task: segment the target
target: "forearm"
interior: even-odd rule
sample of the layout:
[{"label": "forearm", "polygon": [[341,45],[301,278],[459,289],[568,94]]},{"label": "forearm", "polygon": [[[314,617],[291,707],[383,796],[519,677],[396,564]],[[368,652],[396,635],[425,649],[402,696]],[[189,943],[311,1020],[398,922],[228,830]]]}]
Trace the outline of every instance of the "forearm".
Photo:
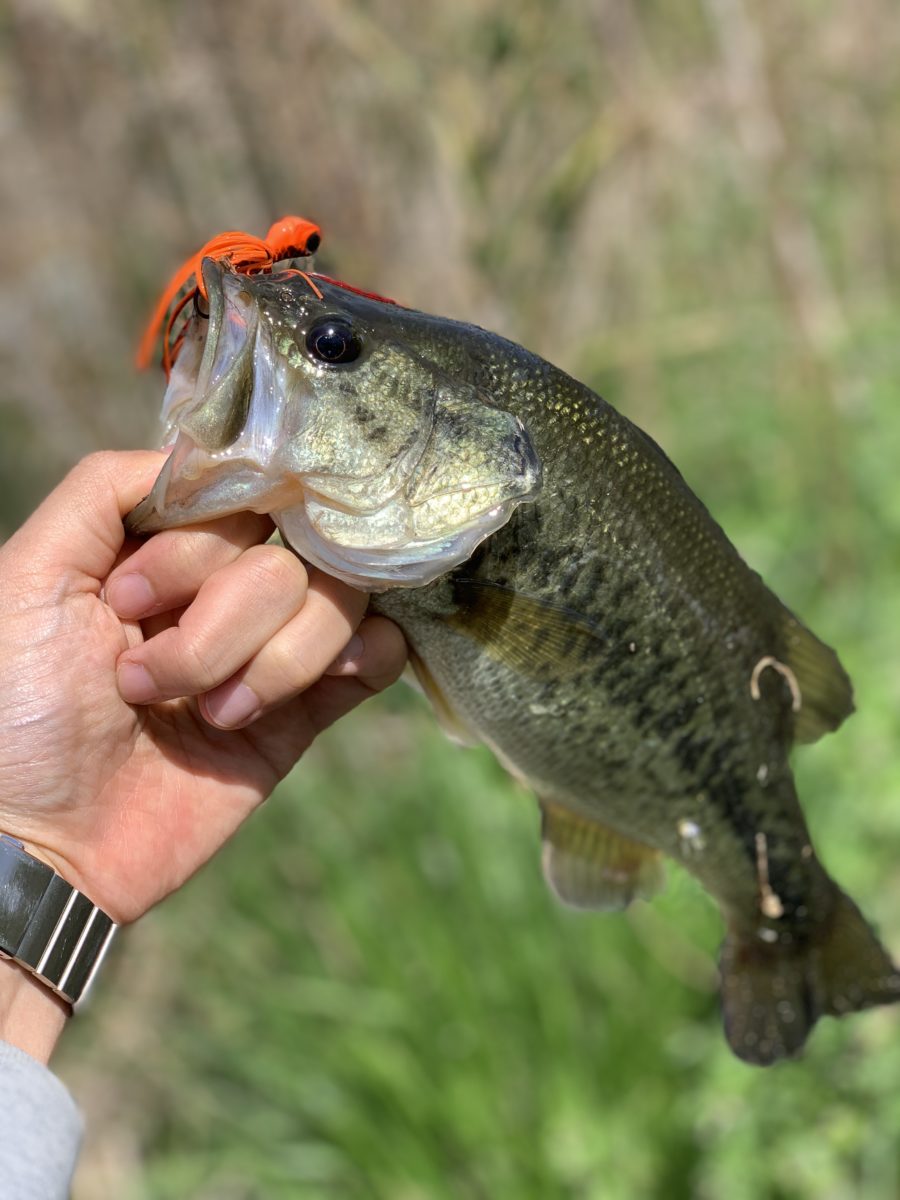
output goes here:
[{"label": "forearm", "polygon": [[45,1065],[67,1020],[65,1004],[14,963],[0,959],[0,1129],[0,1193],[18,1200],[65,1200],[69,1195],[82,1134],[82,1118],[64,1085]]},{"label": "forearm", "polygon": [[42,1063],[47,1064],[67,1021],[68,1011],[66,1004],[15,962],[0,959],[0,1039],[24,1051]]}]

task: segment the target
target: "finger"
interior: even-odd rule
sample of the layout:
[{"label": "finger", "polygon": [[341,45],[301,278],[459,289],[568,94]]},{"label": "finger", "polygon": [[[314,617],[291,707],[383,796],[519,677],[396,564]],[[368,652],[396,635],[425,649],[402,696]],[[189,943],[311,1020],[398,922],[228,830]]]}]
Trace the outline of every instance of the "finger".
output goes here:
[{"label": "finger", "polygon": [[33,571],[51,576],[56,581],[69,572],[98,585],[111,570],[125,539],[122,518],[151,488],[165,460],[165,455],[155,451],[97,452],[82,460],[39,507],[22,528],[7,544],[14,552],[19,543],[28,548],[29,564]]},{"label": "finger", "polygon": [[407,650],[403,635],[395,623],[381,616],[369,616],[364,619],[350,640],[325,671],[326,676],[357,677],[369,687],[380,691],[396,678],[396,665],[405,662]]},{"label": "finger", "polygon": [[366,665],[368,661],[370,634],[366,634],[367,649],[358,675],[346,677],[324,676],[294,700],[266,714],[243,733],[274,768],[280,778],[284,776],[319,733],[363,702],[391,684],[400,676],[406,663],[407,649],[400,631],[392,625],[390,632],[382,628],[382,618],[375,618],[379,625],[378,631],[372,635],[380,644],[372,650],[371,669]]},{"label": "finger", "polygon": [[310,719],[317,734],[367,698],[384,690],[399,678],[407,662],[408,648],[402,632],[392,621],[382,617],[366,618],[357,632],[363,642],[363,651],[359,656],[348,661],[342,661],[343,654],[329,671],[307,695],[309,701]]},{"label": "finger", "polygon": [[189,604],[195,597],[206,578],[235,560],[250,546],[266,541],[273,531],[274,525],[267,516],[244,512],[193,527],[169,530],[157,534],[140,545],[127,559],[114,569],[104,586],[105,599],[117,614],[124,619],[141,619]]},{"label": "finger", "polygon": [[240,558],[220,569],[203,583],[193,603],[185,611],[177,627],[166,629],[135,649],[126,651],[117,662],[118,689],[125,701],[138,704],[205,693],[226,680],[255,655],[303,607],[307,592],[307,572],[298,558],[282,546],[268,545],[250,547]]},{"label": "finger", "polygon": [[122,622],[126,625],[135,624],[140,631],[141,635],[137,644],[145,642],[165,631],[177,626],[183,617],[187,606],[180,608],[175,608],[167,612],[155,614],[139,622]]},{"label": "finger", "polygon": [[[369,602],[367,596],[324,574],[316,573],[311,582],[306,602],[300,612],[272,638],[235,678],[203,697],[199,709],[206,720],[220,728],[234,729],[249,724],[267,711],[288,701],[317,681],[351,640]],[[374,648],[379,654],[383,638],[376,626]],[[361,640],[358,647],[364,653],[365,643]]]},{"label": "finger", "polygon": [[312,688],[305,695],[312,730],[315,736],[322,732],[366,700],[378,694],[396,681],[402,673],[406,663],[407,646],[394,644],[394,652],[400,656],[395,657],[389,669],[385,669],[373,677],[362,676],[343,678],[325,676]]}]

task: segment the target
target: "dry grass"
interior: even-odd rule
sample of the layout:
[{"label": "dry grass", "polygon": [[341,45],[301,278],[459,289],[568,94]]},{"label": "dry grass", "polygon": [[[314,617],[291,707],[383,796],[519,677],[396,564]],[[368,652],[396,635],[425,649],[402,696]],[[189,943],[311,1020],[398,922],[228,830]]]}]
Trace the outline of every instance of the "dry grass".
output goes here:
[{"label": "dry grass", "polygon": [[423,5],[414,0],[303,5],[289,0],[204,0],[184,5],[123,0],[12,0],[0,20],[0,86],[9,103],[0,131],[5,248],[0,349],[8,463],[7,519],[18,517],[71,460],[99,444],[130,445],[151,435],[159,378],[134,379],[130,356],[141,323],[170,266],[219,228],[265,229],[274,215],[293,210],[313,216],[327,228],[324,265],[409,303],[494,326],[575,370],[624,375],[618,399],[641,419],[665,427],[660,376],[670,358],[753,338],[760,310],[790,327],[784,393],[829,434],[819,399],[847,400],[832,353],[846,333],[848,311],[884,307],[893,296],[900,237],[900,127],[895,73],[900,34],[889,0],[784,5],[728,0],[643,5],[629,0]]}]

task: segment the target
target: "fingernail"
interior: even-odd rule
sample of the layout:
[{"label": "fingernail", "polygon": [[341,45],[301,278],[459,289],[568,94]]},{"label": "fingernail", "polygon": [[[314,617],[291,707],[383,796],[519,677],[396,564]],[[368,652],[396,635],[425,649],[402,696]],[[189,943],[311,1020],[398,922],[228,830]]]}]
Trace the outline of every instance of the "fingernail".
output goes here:
[{"label": "fingernail", "polygon": [[138,618],[154,608],[157,602],[155,594],[148,581],[143,575],[136,573],[129,573],[112,580],[107,586],[105,592],[107,602],[119,616],[127,618]]},{"label": "fingernail", "polygon": [[241,682],[226,692],[220,689],[205,696],[205,709],[210,721],[221,728],[232,729],[249,722],[250,718],[257,714],[261,707],[260,699],[252,689]]},{"label": "fingernail", "polygon": [[354,634],[343,650],[335,659],[326,671],[327,674],[337,674],[342,673],[344,669],[354,664],[362,657],[365,647],[362,637],[358,634]]},{"label": "fingernail", "polygon": [[121,665],[117,672],[117,683],[120,694],[127,703],[136,704],[147,704],[159,698],[159,692],[150,674],[143,665],[129,662]]}]

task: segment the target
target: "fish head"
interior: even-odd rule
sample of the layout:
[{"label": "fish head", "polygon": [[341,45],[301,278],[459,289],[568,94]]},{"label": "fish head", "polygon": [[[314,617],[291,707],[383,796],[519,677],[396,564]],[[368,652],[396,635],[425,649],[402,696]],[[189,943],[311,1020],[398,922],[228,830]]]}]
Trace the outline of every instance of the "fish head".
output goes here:
[{"label": "fish head", "polygon": [[246,510],[271,514],[287,543],[309,562],[365,591],[426,584],[468,558],[483,539],[506,523],[517,505],[537,496],[542,466],[523,422],[475,383],[434,360],[434,329],[419,337],[415,319],[436,320],[298,272],[253,276],[235,272],[207,257],[201,267],[210,312],[196,311],[188,322],[162,406],[163,438],[173,448],[149,496],[125,520],[129,533],[146,534]]}]

